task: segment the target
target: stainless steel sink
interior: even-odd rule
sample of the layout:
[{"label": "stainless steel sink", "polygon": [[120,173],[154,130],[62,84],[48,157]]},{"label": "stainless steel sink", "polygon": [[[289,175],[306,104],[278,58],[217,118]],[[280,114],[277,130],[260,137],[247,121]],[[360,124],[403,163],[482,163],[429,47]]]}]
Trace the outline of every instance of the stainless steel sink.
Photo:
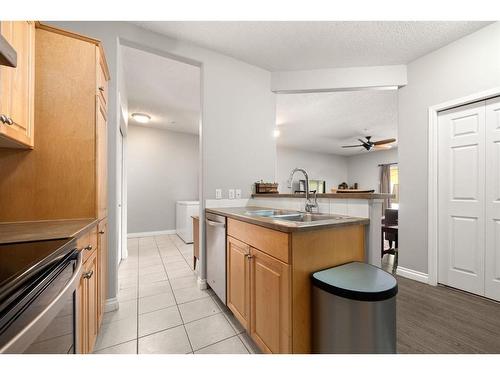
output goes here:
[{"label": "stainless steel sink", "polygon": [[272,216],[274,219],[301,222],[311,222],[327,220],[339,220],[346,219],[346,217],[337,215],[322,214],[316,213],[310,214],[312,213],[296,213],[292,214],[288,214],[276,215]]},{"label": "stainless steel sink", "polygon": [[349,217],[338,215],[334,215],[315,213],[307,213],[298,211],[278,209],[270,209],[268,210],[263,210],[247,211],[245,214],[249,216],[254,216],[273,219],[278,220],[282,220],[298,222],[311,222],[327,220],[339,220],[348,218]]},{"label": "stainless steel sink", "polygon": [[297,211],[286,210],[276,209],[270,209],[268,210],[262,210],[248,211],[244,214],[251,216],[268,217],[273,217],[285,215],[296,215],[301,213]]}]

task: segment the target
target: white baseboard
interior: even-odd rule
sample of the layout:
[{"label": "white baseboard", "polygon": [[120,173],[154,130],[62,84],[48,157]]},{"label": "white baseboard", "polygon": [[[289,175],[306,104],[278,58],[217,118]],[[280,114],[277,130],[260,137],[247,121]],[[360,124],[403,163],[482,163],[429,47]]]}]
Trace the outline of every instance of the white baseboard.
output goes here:
[{"label": "white baseboard", "polygon": [[398,266],[397,269],[397,275],[400,276],[420,282],[428,284],[428,280],[429,280],[428,274],[418,271]]},{"label": "white baseboard", "polygon": [[145,232],[128,233],[126,238],[130,238],[147,237],[152,236],[167,235],[176,234],[176,230],[172,230],[155,231]]},{"label": "white baseboard", "polygon": [[118,310],[119,308],[119,302],[117,298],[110,298],[105,301],[104,311],[105,313]]}]

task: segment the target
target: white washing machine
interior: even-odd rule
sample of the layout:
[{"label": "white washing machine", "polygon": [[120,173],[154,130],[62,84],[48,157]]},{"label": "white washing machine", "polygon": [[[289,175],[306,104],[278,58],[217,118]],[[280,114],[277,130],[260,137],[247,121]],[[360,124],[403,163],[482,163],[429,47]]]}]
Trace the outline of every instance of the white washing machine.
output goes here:
[{"label": "white washing machine", "polygon": [[192,216],[194,215],[199,216],[199,201],[176,201],[176,232],[179,237],[186,243],[193,243],[193,223]]}]

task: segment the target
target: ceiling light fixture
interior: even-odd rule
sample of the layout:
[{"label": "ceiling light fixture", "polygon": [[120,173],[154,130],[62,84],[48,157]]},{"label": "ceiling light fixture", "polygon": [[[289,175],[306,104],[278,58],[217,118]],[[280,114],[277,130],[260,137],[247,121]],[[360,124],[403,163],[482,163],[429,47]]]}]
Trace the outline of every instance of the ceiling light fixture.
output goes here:
[{"label": "ceiling light fixture", "polygon": [[134,120],[140,123],[147,123],[151,120],[151,116],[148,115],[143,113],[132,113],[132,115],[131,115]]},{"label": "ceiling light fixture", "polygon": [[280,130],[278,129],[274,129],[273,134],[274,137],[276,138],[280,136]]}]

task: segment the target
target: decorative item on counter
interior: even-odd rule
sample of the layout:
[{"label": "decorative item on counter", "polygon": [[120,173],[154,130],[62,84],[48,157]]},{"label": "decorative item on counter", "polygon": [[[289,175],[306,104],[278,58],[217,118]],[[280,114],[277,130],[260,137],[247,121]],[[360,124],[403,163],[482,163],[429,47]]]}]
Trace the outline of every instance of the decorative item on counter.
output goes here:
[{"label": "decorative item on counter", "polygon": [[340,190],[344,189],[348,189],[348,184],[346,182],[342,182],[342,183],[338,185],[338,189]]},{"label": "decorative item on counter", "polygon": [[278,192],[278,183],[274,182],[273,183],[269,182],[265,182],[262,180],[259,182],[255,182],[255,190],[256,194],[273,194],[271,193],[277,194]]}]

